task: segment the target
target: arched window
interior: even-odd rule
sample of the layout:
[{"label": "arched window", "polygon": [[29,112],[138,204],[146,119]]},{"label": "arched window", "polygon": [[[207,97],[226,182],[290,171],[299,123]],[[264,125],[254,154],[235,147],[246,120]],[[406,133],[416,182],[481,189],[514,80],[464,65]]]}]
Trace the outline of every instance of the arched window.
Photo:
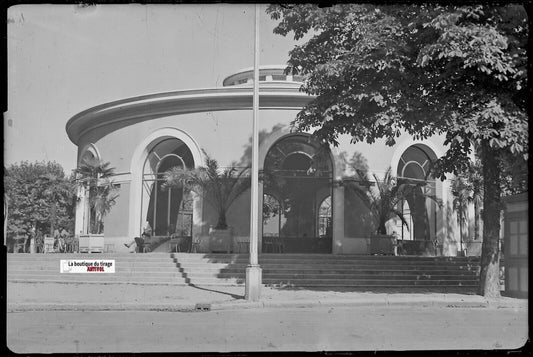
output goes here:
[{"label": "arched window", "polygon": [[401,156],[398,166],[397,174],[399,179],[410,180],[419,182],[422,181],[434,181],[434,179],[430,176],[432,163],[435,158],[429,156],[436,156],[431,152],[429,148],[425,146],[413,145],[408,148]]},{"label": "arched window", "polygon": [[151,149],[146,159],[143,172],[143,199],[142,203],[144,220],[151,228],[154,235],[167,235],[175,233],[185,236],[192,236],[192,200],[189,193],[184,192],[183,187],[165,187],[164,173],[174,167],[185,168],[192,168],[194,164],[190,150],[181,140],[174,138],[169,138],[160,141]]},{"label": "arched window", "polygon": [[328,197],[324,198],[319,206],[318,213],[318,237],[332,237],[332,213],[331,200],[331,196],[326,196]]},{"label": "arched window", "polygon": [[398,220],[398,231],[401,232],[401,238],[409,240],[425,240],[434,239],[436,235],[436,203],[427,196],[435,196],[436,190],[436,183],[431,173],[431,169],[436,156],[432,150],[425,145],[419,144],[415,144],[406,149],[402,155],[398,164],[397,170],[398,182],[417,185],[414,191],[405,201],[400,203],[400,207],[405,219],[409,223],[407,227]]}]

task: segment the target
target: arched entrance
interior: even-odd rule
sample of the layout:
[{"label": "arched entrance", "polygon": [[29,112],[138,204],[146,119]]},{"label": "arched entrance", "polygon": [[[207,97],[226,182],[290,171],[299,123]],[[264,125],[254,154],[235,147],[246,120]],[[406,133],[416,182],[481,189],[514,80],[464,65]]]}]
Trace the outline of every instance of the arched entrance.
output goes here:
[{"label": "arched entrance", "polygon": [[165,138],[152,145],[146,158],[143,169],[141,213],[144,226],[149,225],[154,235],[159,236],[167,236],[173,233],[177,233],[185,237],[191,237],[193,224],[193,200],[190,194],[184,192],[183,187],[165,187],[164,182],[164,173],[173,167],[188,168],[194,167],[194,161],[191,151],[184,142],[176,138]]},{"label": "arched entrance", "polygon": [[267,152],[264,163],[263,202],[263,252],[269,252],[270,243],[273,239],[282,246],[282,251],[288,253],[331,253],[332,243],[331,215],[332,199],[332,164],[329,149],[311,140],[307,134],[296,134],[287,136],[275,142]]},{"label": "arched entrance", "polygon": [[401,204],[401,209],[405,219],[408,223],[408,227],[403,226],[398,228],[401,233],[399,238],[407,240],[432,241],[436,239],[437,231],[437,203],[429,196],[436,197],[436,182],[431,173],[432,164],[437,159],[435,154],[428,146],[421,144],[416,144],[407,148],[403,153],[398,164],[397,171],[398,182],[417,185],[416,189]]}]

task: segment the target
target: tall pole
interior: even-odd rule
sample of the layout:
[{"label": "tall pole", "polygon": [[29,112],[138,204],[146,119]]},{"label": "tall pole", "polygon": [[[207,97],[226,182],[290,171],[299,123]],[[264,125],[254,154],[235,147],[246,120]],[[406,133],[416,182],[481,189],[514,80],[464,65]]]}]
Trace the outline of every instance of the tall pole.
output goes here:
[{"label": "tall pole", "polygon": [[258,211],[259,207],[258,174],[258,127],[259,105],[259,4],[255,4],[255,30],[254,63],[253,98],[253,114],[252,137],[252,155],[251,178],[251,207],[250,230],[250,245],[249,264],[246,269],[246,275],[245,298],[251,301],[255,301],[259,300],[262,281],[262,272],[258,262]]}]

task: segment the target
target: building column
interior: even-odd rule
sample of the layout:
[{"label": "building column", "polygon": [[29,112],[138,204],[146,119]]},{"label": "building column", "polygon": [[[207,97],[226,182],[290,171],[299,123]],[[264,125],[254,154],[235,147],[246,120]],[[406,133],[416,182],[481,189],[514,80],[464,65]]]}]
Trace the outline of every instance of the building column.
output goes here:
[{"label": "building column", "polygon": [[193,242],[201,236],[202,232],[203,216],[203,201],[201,196],[194,192],[190,192],[193,200],[192,234]]},{"label": "building column", "polygon": [[77,189],[77,197],[79,198],[76,204],[75,221],[75,228],[74,235],[84,234],[88,233],[88,201],[86,195],[86,191],[83,186],[79,185]]},{"label": "building column", "polygon": [[333,213],[332,222],[333,227],[332,248],[332,254],[342,254],[342,247],[345,233],[344,228],[345,202],[344,204],[345,196],[345,189],[342,184],[342,181],[338,179],[334,181],[333,186],[333,195],[332,199],[333,203]]}]

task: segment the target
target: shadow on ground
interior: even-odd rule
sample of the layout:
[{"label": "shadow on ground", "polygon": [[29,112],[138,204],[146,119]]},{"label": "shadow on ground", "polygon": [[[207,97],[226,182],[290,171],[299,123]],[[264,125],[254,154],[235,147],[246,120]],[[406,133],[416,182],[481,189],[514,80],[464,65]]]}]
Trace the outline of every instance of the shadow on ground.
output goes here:
[{"label": "shadow on ground", "polygon": [[242,295],[235,294],[219,290],[212,289],[204,287],[201,287],[191,283],[189,283],[188,286],[201,290],[206,291],[218,293],[225,295],[231,296],[233,298],[238,300],[239,299],[244,299],[244,296]]}]

